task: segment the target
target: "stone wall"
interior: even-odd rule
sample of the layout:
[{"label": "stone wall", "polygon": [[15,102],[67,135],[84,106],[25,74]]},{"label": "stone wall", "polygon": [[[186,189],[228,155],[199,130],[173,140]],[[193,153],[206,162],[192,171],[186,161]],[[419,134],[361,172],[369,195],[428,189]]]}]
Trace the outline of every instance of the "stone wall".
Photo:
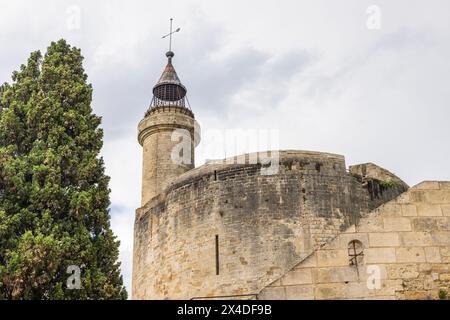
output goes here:
[{"label": "stone wall", "polygon": [[358,177],[347,173],[344,158],[339,155],[301,151],[282,151],[280,155],[280,171],[273,175],[261,175],[261,164],[209,164],[185,173],[175,180],[163,192],[136,211],[133,275],[133,299],[184,299],[225,296],[254,295],[287,272],[315,250],[358,221],[361,215],[368,212],[372,202],[371,196]]},{"label": "stone wall", "polygon": [[[258,294],[258,299],[437,299],[440,291],[449,293],[450,277],[450,182],[423,182],[395,199],[385,204],[361,219],[357,226],[352,226],[339,235],[331,242],[318,250]],[[349,264],[348,243],[353,240],[358,240],[362,244],[363,252],[362,260],[357,266]],[[379,288],[375,280],[378,272],[380,276]]]}]

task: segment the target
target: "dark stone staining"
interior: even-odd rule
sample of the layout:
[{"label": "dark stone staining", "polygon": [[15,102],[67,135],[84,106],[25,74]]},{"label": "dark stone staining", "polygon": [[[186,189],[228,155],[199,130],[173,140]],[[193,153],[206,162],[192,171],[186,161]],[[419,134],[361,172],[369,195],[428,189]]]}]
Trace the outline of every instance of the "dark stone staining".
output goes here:
[{"label": "dark stone staining", "polygon": [[362,185],[367,191],[370,197],[369,208],[370,210],[374,209],[383,204],[393,199],[402,193],[407,191],[408,189],[406,186],[400,183],[387,183],[377,179],[369,179],[365,178]]},{"label": "dark stone staining", "polygon": [[316,163],[315,168],[317,171],[318,172],[322,171],[321,170],[321,167],[324,165],[321,163]]},{"label": "dark stone staining", "polygon": [[285,168],[288,170],[292,170],[292,168],[294,160],[290,159],[289,159],[285,161],[284,164]]}]

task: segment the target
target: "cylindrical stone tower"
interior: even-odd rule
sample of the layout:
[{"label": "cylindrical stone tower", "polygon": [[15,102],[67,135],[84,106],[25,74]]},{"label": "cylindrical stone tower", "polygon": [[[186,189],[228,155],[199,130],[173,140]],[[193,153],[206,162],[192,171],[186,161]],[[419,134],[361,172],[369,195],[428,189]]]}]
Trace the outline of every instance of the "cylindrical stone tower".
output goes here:
[{"label": "cylindrical stone tower", "polygon": [[153,89],[153,98],[149,109],[146,113],[144,119],[138,124],[138,141],[143,147],[142,192],[141,202],[142,206],[163,191],[165,187],[178,176],[194,167],[194,147],[199,144],[200,136],[199,127],[190,108],[186,98],[186,88],[182,85],[172,64],[173,51],[166,52],[168,62],[159,80]]}]

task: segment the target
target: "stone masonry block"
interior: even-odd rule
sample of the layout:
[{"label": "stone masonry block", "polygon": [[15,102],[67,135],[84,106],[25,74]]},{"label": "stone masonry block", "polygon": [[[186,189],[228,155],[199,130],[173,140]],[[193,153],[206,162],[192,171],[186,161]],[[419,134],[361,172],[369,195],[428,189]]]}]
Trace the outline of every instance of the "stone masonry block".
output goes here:
[{"label": "stone masonry block", "polygon": [[433,243],[432,237],[430,232],[424,231],[426,232],[404,232],[400,233],[401,241],[404,246],[431,246]]},{"label": "stone masonry block", "polygon": [[419,190],[414,190],[409,192],[409,198],[412,203],[423,203],[427,201],[426,195],[427,193],[427,191]]},{"label": "stone masonry block", "polygon": [[402,194],[397,197],[396,202],[400,204],[409,204],[410,202],[410,196],[408,192],[406,192]]},{"label": "stone masonry block", "polygon": [[370,248],[365,250],[364,251],[364,259],[366,264],[370,264],[370,263],[374,264],[381,263],[395,263],[396,259],[395,248]]},{"label": "stone masonry block", "polygon": [[365,218],[361,219],[360,223],[356,226],[357,232],[370,232],[383,231],[383,219],[380,217],[368,217],[370,218]]},{"label": "stone masonry block", "polygon": [[343,250],[321,250],[317,251],[317,260],[318,266],[322,267],[333,266],[345,266],[349,264],[347,249]]},{"label": "stone masonry block", "polygon": [[261,300],[285,300],[286,296],[285,287],[269,287],[271,286],[267,287],[258,295],[258,299]]},{"label": "stone masonry block", "polygon": [[314,289],[313,285],[296,285],[292,286],[287,286],[285,287],[286,293],[286,299],[289,300],[313,300],[314,298]]},{"label": "stone masonry block", "polygon": [[441,246],[439,245],[446,246],[450,246],[450,231],[434,231],[436,232],[432,232],[432,236],[434,243],[434,245]]},{"label": "stone masonry block", "polygon": [[429,202],[433,204],[446,204],[450,203],[450,190],[434,190],[426,192],[425,197],[426,197],[426,201]]},{"label": "stone masonry block", "polygon": [[425,248],[426,261],[432,263],[439,263],[441,262],[440,249],[439,247],[425,247],[424,250]]},{"label": "stone masonry block", "polygon": [[413,187],[413,190],[436,190],[440,189],[440,185],[438,181],[424,181]]},{"label": "stone masonry block", "polygon": [[396,292],[400,292],[404,290],[403,286],[403,282],[402,278],[397,280],[382,280],[381,283],[381,288],[379,289],[374,289],[370,291],[374,291],[376,295],[382,296],[386,296],[395,295]]},{"label": "stone masonry block", "polygon": [[450,190],[450,181],[441,181],[440,184],[440,188],[443,190]]},{"label": "stone masonry block", "polygon": [[345,297],[346,287],[345,289],[345,284],[342,284],[334,283],[332,284],[320,284],[316,285],[315,290],[315,295],[316,299],[320,300],[341,299]]},{"label": "stone masonry block", "polygon": [[410,219],[406,217],[388,217],[383,219],[384,225],[384,230],[387,231],[409,231],[411,230],[411,226]]},{"label": "stone masonry block", "polygon": [[299,269],[315,267],[317,266],[317,255],[314,253],[306,258],[299,264],[295,267],[295,269]]},{"label": "stone masonry block", "polygon": [[450,216],[450,204],[448,205],[441,205],[442,214],[445,216]]},{"label": "stone masonry block", "polygon": [[412,221],[413,229],[417,231],[429,231],[436,230],[437,228],[437,220],[436,218],[426,217],[421,217],[419,218],[413,218]]},{"label": "stone masonry block", "polygon": [[370,247],[395,247],[400,245],[399,237],[398,233],[388,232],[384,233],[369,233],[369,239]]},{"label": "stone masonry block", "polygon": [[382,206],[378,209],[382,214],[384,217],[398,217],[402,216],[402,206],[401,204],[393,203],[389,203]]},{"label": "stone masonry block", "polygon": [[397,262],[402,263],[409,263],[426,262],[424,249],[421,247],[400,247],[402,248],[397,248],[396,251]]},{"label": "stone masonry block", "polygon": [[436,205],[423,203],[419,203],[418,205],[417,203],[417,208],[418,216],[442,216],[442,211],[440,205]]},{"label": "stone masonry block", "polygon": [[295,270],[295,269],[289,272],[284,276],[281,279],[281,284],[284,285],[296,285],[311,284],[312,280],[311,269],[307,268],[308,269],[299,269]]},{"label": "stone masonry block", "polygon": [[314,273],[315,279],[315,283],[334,283],[353,282],[358,281],[358,274],[356,268],[349,266],[344,267],[335,267],[321,268],[317,268]]},{"label": "stone masonry block", "polygon": [[444,281],[450,281],[450,273],[445,273],[447,274],[440,274],[439,276],[439,280]]},{"label": "stone masonry block", "polygon": [[445,246],[447,247],[440,247],[440,253],[441,255],[446,257],[450,257],[450,246]]},{"label": "stone masonry block", "polygon": [[406,204],[402,206],[402,212],[403,216],[417,216],[417,209],[416,205],[412,204]]},{"label": "stone masonry block", "polygon": [[415,264],[391,264],[387,266],[388,278],[391,279],[416,279],[420,274],[418,271],[417,265]]},{"label": "stone masonry block", "polygon": [[369,295],[369,290],[365,281],[362,281],[358,282],[351,282],[346,285],[346,298],[351,299],[358,299],[363,298]]}]

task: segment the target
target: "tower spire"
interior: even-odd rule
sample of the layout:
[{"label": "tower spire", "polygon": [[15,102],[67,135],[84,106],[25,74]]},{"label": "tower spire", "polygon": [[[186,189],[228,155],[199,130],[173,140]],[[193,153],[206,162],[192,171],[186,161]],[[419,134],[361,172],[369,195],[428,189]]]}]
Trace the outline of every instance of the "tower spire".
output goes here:
[{"label": "tower spire", "polygon": [[169,36],[169,50],[166,54],[168,61],[166,66],[159,80],[153,88],[153,97],[148,113],[153,107],[164,106],[174,106],[186,108],[190,111],[189,103],[185,104],[187,100],[186,95],[187,91],[185,86],[181,82],[172,63],[172,59],[175,54],[171,51],[172,47],[172,34],[180,31],[180,27],[173,31],[173,20],[171,17],[170,22],[170,32],[162,37],[163,39]]}]

